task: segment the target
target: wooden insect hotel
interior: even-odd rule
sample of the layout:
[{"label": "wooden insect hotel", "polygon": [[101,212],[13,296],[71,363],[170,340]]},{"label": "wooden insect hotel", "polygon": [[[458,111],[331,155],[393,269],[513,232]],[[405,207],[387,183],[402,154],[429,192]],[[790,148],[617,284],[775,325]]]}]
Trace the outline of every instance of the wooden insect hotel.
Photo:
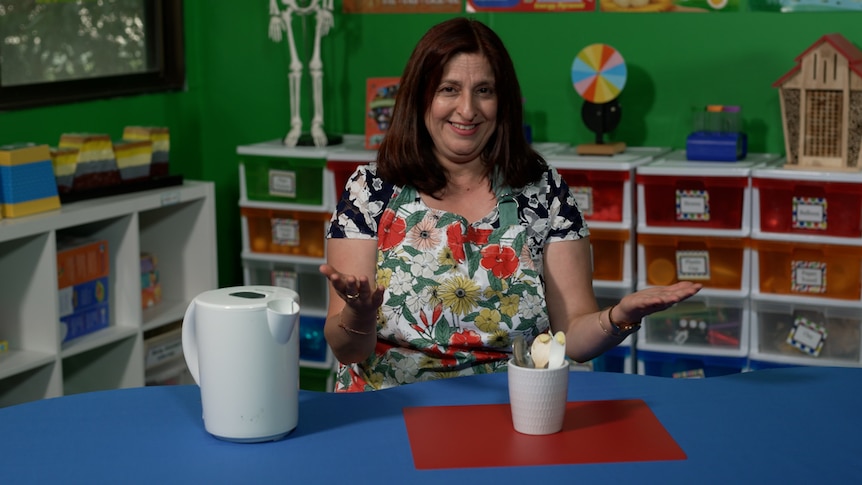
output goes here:
[{"label": "wooden insect hotel", "polygon": [[862,52],[842,35],[835,33],[823,36],[795,59],[797,65],[772,85],[779,89],[786,157],[785,168],[839,171],[862,171],[862,97]]}]

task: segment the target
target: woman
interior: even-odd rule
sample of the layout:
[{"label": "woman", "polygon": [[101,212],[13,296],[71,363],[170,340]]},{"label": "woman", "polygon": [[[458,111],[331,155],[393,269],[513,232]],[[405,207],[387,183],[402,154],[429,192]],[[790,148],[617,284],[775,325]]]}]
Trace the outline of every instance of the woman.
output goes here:
[{"label": "woman", "polygon": [[666,308],[696,293],[701,286],[688,282],[632,293],[608,309],[599,310],[593,293],[589,232],[565,181],[528,144],[523,135],[521,93],[512,62],[500,38],[484,24],[468,18],[455,18],[432,27],[415,47],[402,76],[391,125],[378,153],[376,166],[360,167],[351,177],[331,222],[326,263],[319,269],[330,280],[330,302],[324,334],[340,365],[336,391],[363,391],[424,380],[505,370],[514,336],[523,335],[528,342],[544,331],[565,331],[567,356],[579,362],[588,361],[621,342],[644,316]]}]

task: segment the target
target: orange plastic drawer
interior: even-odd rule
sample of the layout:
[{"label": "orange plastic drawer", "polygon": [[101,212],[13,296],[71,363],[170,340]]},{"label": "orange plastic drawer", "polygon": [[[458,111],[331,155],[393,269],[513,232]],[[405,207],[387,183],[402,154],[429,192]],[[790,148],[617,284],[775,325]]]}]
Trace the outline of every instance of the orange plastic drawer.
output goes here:
[{"label": "orange plastic drawer", "polygon": [[775,241],[755,240],[752,247],[757,251],[757,277],[760,293],[784,294],[852,300],[859,300],[862,294],[862,247],[824,244],[791,243]]},{"label": "orange plastic drawer", "polygon": [[314,257],[324,257],[325,235],[328,223],[331,217],[331,213],[282,210],[243,207],[240,212],[246,219],[250,248],[253,252],[298,255]]},{"label": "orange plastic drawer", "polygon": [[574,194],[579,207],[587,220],[614,222],[623,222],[624,205],[627,201],[624,191],[631,174],[628,170],[621,171],[597,170],[583,170],[558,168],[558,171],[569,186]]},{"label": "orange plastic drawer", "polygon": [[632,276],[626,274],[626,261],[629,261],[629,269],[632,256],[629,244],[630,238],[630,230],[619,230],[590,228],[590,233],[593,261],[593,280],[622,281]]},{"label": "orange plastic drawer", "polygon": [[862,237],[862,183],[846,183],[811,180],[792,180],[784,178],[764,178],[754,177],[751,182],[758,190],[760,224],[760,230],[764,232],[819,235],[817,236],[849,237],[856,238]]},{"label": "orange plastic drawer", "polygon": [[728,290],[747,290],[747,270],[745,266],[748,238],[662,235],[639,233],[637,237],[639,249],[639,264],[643,265],[645,281],[649,285],[662,286],[685,280],[701,282],[705,287]]}]

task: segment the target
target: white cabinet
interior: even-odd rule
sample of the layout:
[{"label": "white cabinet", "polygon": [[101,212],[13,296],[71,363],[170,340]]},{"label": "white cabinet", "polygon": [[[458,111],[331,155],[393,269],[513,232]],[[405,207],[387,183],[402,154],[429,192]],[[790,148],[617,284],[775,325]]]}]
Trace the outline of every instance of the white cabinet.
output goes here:
[{"label": "white cabinet", "polygon": [[[0,220],[0,340],[7,340],[10,348],[0,354],[0,407],[46,398],[91,391],[143,386],[145,381],[143,333],[182,319],[187,305],[198,293],[218,287],[215,226],[214,183],[187,181],[182,185],[65,204],[58,210],[21,218]],[[108,241],[110,257],[108,296],[110,304],[110,326],[61,344],[57,268],[57,241],[67,236]],[[158,258],[163,300],[155,306],[142,311],[140,257],[141,252],[154,253]]]}]

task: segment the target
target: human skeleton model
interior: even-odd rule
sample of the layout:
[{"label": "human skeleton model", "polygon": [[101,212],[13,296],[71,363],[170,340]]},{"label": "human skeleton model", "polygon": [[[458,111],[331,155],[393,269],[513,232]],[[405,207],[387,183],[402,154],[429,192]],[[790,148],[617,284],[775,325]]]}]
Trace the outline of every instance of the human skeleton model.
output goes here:
[{"label": "human skeleton model", "polygon": [[[280,11],[276,0],[270,0],[270,14],[269,37],[276,42],[281,42],[282,31],[286,32],[291,59],[289,67],[289,88],[291,121],[290,130],[284,138],[284,145],[291,147],[296,146],[302,131],[302,120],[300,114],[301,81],[303,66],[297,52],[292,25],[293,15],[303,16],[313,14],[316,18],[313,51],[309,66],[312,83],[314,110],[311,125],[311,134],[314,144],[319,147],[326,146],[328,142],[323,126],[323,66],[320,53],[320,41],[334,24],[333,9],[333,0],[281,0],[285,10]],[[304,7],[298,4],[308,2]]]}]

